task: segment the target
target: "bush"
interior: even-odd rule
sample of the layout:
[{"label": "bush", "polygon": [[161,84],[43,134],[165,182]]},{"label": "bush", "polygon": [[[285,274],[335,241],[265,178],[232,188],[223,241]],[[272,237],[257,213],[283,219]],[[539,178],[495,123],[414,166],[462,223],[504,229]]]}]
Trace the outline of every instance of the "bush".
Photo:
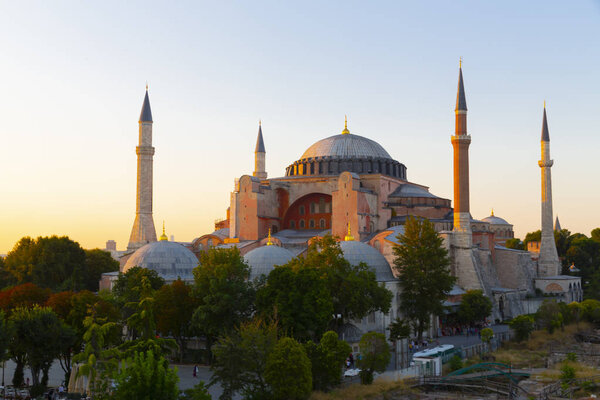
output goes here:
[{"label": "bush", "polygon": [[566,358],[567,361],[572,362],[576,362],[577,360],[577,354],[575,353],[569,352],[571,353],[567,353]]},{"label": "bush", "polygon": [[463,363],[461,357],[458,355],[454,355],[449,361],[448,365],[450,369],[451,372],[454,371],[458,370],[462,368],[463,368]]},{"label": "bush", "polygon": [[200,382],[190,389],[187,389],[180,394],[179,400],[213,400],[207,389],[204,382]]},{"label": "bush", "polygon": [[563,383],[565,383],[574,379],[575,379],[576,373],[575,368],[568,364],[566,364],[561,367],[561,373],[560,378]]},{"label": "bush", "polygon": [[534,329],[534,321],[532,317],[528,315],[520,315],[510,321],[509,325],[511,329],[515,330],[515,339],[518,341],[522,341],[528,339],[531,333]]},{"label": "bush", "polygon": [[561,312],[561,308],[557,302],[550,300],[545,300],[541,306],[536,314],[536,320],[540,326],[542,328],[546,329],[550,334],[554,332],[554,330],[563,326],[563,316]]},{"label": "bush", "polygon": [[359,343],[361,354],[361,358],[358,359],[358,367],[362,370],[360,374],[362,384],[371,384],[373,381],[373,372],[384,372],[391,359],[390,348],[384,334],[374,332],[370,332],[363,335]]},{"label": "bush", "polygon": [[494,335],[494,333],[492,329],[490,328],[485,328],[481,330],[481,340],[485,343],[489,343],[493,337]]},{"label": "bush", "polygon": [[280,339],[267,359],[265,370],[265,379],[272,389],[275,399],[300,400],[308,399],[312,389],[311,363],[303,346],[295,340],[288,337]]}]

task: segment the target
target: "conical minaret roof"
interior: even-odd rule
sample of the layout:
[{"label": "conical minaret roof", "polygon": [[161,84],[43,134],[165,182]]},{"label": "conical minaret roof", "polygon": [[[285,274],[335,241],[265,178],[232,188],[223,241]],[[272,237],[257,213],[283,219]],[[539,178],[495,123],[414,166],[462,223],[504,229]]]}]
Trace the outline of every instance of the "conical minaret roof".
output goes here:
[{"label": "conical minaret roof", "polygon": [[556,216],[554,228],[555,231],[559,231],[560,232],[562,230],[559,220],[558,216]]},{"label": "conical minaret roof", "polygon": [[266,153],[265,147],[263,139],[261,122],[259,120],[259,127],[256,145],[255,149],[255,153]]},{"label": "conical minaret roof", "polygon": [[543,117],[543,121],[541,137],[541,141],[549,142],[550,141],[548,127],[546,112],[545,104],[544,103]]},{"label": "conical minaret roof", "polygon": [[456,106],[455,110],[458,111],[467,111],[467,107],[464,87],[462,71],[462,66],[460,63],[459,68],[459,76],[457,94]]},{"label": "conical minaret roof", "polygon": [[151,109],[149,99],[148,91],[148,87],[146,87],[146,91],[142,108],[140,115],[139,122],[153,122],[152,117]]}]

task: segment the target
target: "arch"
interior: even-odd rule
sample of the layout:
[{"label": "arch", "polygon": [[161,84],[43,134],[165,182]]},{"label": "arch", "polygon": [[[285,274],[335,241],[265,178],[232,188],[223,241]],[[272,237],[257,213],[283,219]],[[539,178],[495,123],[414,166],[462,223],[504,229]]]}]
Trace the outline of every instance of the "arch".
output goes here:
[{"label": "arch", "polygon": [[[324,193],[309,193],[299,198],[288,207],[284,215],[282,229],[313,229],[317,228],[317,221],[319,221],[319,228],[326,228],[331,227],[332,203],[332,196]],[[311,220],[305,221],[304,218],[309,213]],[[321,220],[324,220],[324,226],[322,226]],[[292,221],[298,221],[293,224]]]}]

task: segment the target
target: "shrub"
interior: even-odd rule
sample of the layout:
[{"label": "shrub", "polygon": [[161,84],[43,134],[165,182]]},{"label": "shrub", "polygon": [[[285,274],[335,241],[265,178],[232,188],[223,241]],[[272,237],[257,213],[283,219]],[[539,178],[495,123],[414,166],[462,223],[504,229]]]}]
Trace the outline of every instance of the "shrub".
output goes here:
[{"label": "shrub", "polygon": [[265,369],[265,379],[272,389],[275,399],[300,400],[307,399],[311,393],[312,385],[311,365],[305,350],[303,346],[295,340],[288,337],[279,340],[271,353],[268,357]]},{"label": "shrub", "polygon": [[361,357],[358,360],[358,367],[362,370],[360,374],[361,383],[366,384],[371,384],[373,381],[373,372],[384,372],[391,358],[390,349],[384,334],[374,332],[370,332],[363,335],[359,344],[361,353]]},{"label": "shrub", "polygon": [[460,369],[463,367],[463,363],[461,357],[458,355],[454,355],[449,361],[448,366],[449,364],[450,371],[455,371]]},{"label": "shrub", "polygon": [[528,339],[531,333],[534,329],[534,321],[532,317],[528,315],[520,315],[510,321],[509,325],[515,332],[516,337],[514,338],[518,341],[522,341]]},{"label": "shrub", "polygon": [[568,364],[566,364],[561,367],[561,373],[560,378],[563,383],[565,383],[574,379],[575,379],[576,372],[574,367]]}]

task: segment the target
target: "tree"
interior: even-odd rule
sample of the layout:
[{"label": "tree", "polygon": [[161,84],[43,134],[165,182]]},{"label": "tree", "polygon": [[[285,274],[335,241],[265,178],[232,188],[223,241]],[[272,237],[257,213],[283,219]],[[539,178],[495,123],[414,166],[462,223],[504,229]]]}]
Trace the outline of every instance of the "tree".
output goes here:
[{"label": "tree", "polygon": [[94,292],[98,291],[100,278],[103,273],[119,271],[119,262],[112,258],[110,252],[98,249],[93,249],[91,250],[85,250],[85,264],[86,270],[84,286],[86,289]]},{"label": "tree", "polygon": [[389,326],[388,328],[390,332],[389,335],[390,340],[396,341],[410,337],[411,331],[410,325],[407,321],[400,318],[396,318]]},{"label": "tree", "polygon": [[361,369],[360,376],[362,384],[371,384],[373,381],[373,375],[375,371],[380,373],[385,371],[391,359],[390,347],[386,339],[384,334],[373,332],[369,332],[362,336],[359,344],[361,357],[358,360],[358,367]]},{"label": "tree", "polygon": [[66,237],[50,236],[52,237],[39,237],[35,240],[29,237],[22,238],[8,254],[5,260],[5,268],[13,277],[18,284],[30,282],[42,287],[58,290],[80,290],[84,288],[85,274],[85,253],[79,244]]},{"label": "tree", "polygon": [[[50,308],[44,308],[37,306],[31,309],[21,308],[15,309],[11,317],[15,329],[11,348],[11,352],[15,358],[29,366],[31,373],[33,386],[45,386],[49,369],[52,363],[59,355],[64,344],[64,338],[69,334],[66,326]],[[43,379],[40,381],[40,373],[43,373]]]},{"label": "tree", "polygon": [[526,249],[522,241],[518,238],[510,238],[512,239],[507,239],[505,243],[505,247],[512,249],[521,250],[526,250]]},{"label": "tree", "polygon": [[269,275],[266,284],[257,291],[257,310],[263,317],[277,319],[282,330],[298,340],[304,341],[309,339],[314,340],[322,335],[332,317],[333,311],[333,306],[330,293],[325,280],[321,278],[321,273],[316,268],[302,268],[294,270],[289,266],[276,267]]},{"label": "tree", "polygon": [[187,389],[183,391],[183,395],[179,397],[182,400],[213,400],[207,389],[204,382],[201,381],[192,388]]},{"label": "tree", "polygon": [[3,290],[0,294],[0,308],[9,313],[16,308],[31,308],[35,306],[43,306],[48,299],[51,293],[49,289],[42,288],[32,283],[27,283]]},{"label": "tree", "polygon": [[0,362],[6,360],[7,356],[7,352],[14,333],[13,326],[12,322],[7,318],[5,313],[0,310]]},{"label": "tree", "polygon": [[308,398],[311,392],[312,386],[311,364],[303,346],[292,338],[284,337],[277,344],[269,355],[267,361],[265,371],[265,380],[271,386],[273,393],[275,399],[288,400],[303,400]]},{"label": "tree", "polygon": [[113,287],[113,292],[120,305],[124,305],[131,302],[136,303],[140,301],[142,297],[142,280],[147,279],[152,290],[157,290],[165,284],[164,279],[160,277],[156,271],[136,266],[130,269],[125,273],[120,273]]},{"label": "tree", "polygon": [[527,249],[528,243],[531,242],[540,242],[541,240],[541,230],[537,230],[537,231],[527,233],[523,242],[524,249]]},{"label": "tree", "polygon": [[189,286],[179,279],[169,285],[165,285],[158,290],[154,297],[154,301],[156,324],[157,330],[164,335],[172,335],[179,346],[180,362],[183,362],[183,356],[186,341],[185,338],[191,334],[191,319],[197,303],[196,299],[192,295],[190,286]]},{"label": "tree", "polygon": [[365,262],[353,267],[345,258],[339,244],[331,235],[327,235],[322,238],[313,241],[309,247],[305,256],[292,259],[287,265],[296,270],[307,268],[313,268],[318,270],[326,282],[332,298],[333,314],[342,318],[335,318],[335,322],[339,327],[347,320],[359,320],[373,312],[379,311],[387,313],[391,305],[392,293],[376,281],[375,272]]},{"label": "tree", "polygon": [[491,314],[492,308],[492,303],[490,299],[484,295],[482,290],[468,290],[462,297],[458,312],[458,317],[461,322],[469,325],[470,326],[483,322]]},{"label": "tree", "polygon": [[321,338],[320,342],[316,344],[312,341],[305,343],[305,349],[311,365],[313,388],[315,390],[326,391],[340,384],[342,376],[342,371],[346,357],[351,353],[351,347],[344,341],[339,339],[337,333],[333,331],[327,331]]},{"label": "tree", "polygon": [[536,314],[536,321],[542,329],[546,329],[549,333],[553,333],[555,329],[562,327],[563,323],[563,317],[560,311],[560,307],[556,301],[550,300],[544,300],[544,301],[538,310]]},{"label": "tree", "polygon": [[265,371],[268,357],[277,343],[277,326],[273,323],[267,324],[260,320],[254,320],[243,324],[233,332],[220,338],[215,345],[213,350],[215,358],[212,368],[213,374],[209,386],[219,383],[223,390],[220,400],[230,400],[235,393],[240,393],[244,398],[253,399],[271,399],[271,389],[265,379]]},{"label": "tree", "polygon": [[393,265],[398,270],[401,289],[400,307],[407,319],[411,321],[419,340],[421,340],[423,331],[428,328],[431,314],[440,316],[444,310],[443,305],[456,280],[451,274],[449,268],[449,260],[447,252],[443,246],[442,238],[437,234],[432,223],[425,219],[417,219],[410,216],[406,222],[404,234],[398,235],[399,244],[393,247],[396,258]]},{"label": "tree", "polygon": [[528,339],[531,333],[534,329],[534,320],[531,316],[527,315],[519,315],[510,321],[509,324],[510,328],[514,330],[516,341],[522,341]]},{"label": "tree", "polygon": [[123,362],[115,376],[115,388],[111,398],[115,400],[174,400],[178,399],[178,379],[177,371],[168,367],[168,363],[162,356],[154,354],[152,349],[145,353],[135,352],[132,357],[127,359]]},{"label": "tree", "polygon": [[485,343],[489,344],[494,335],[494,333],[492,329],[490,328],[485,328],[481,330],[481,340]]},{"label": "tree", "polygon": [[193,319],[194,328],[205,335],[207,347],[210,351],[211,346],[217,336],[226,334],[233,331],[241,323],[249,319],[253,311],[255,296],[255,290],[249,278],[250,274],[250,268],[245,262],[238,249],[234,247],[229,249],[222,249],[212,248],[201,254],[200,265],[193,270],[195,283],[193,295],[198,299],[198,306],[194,312]]}]

